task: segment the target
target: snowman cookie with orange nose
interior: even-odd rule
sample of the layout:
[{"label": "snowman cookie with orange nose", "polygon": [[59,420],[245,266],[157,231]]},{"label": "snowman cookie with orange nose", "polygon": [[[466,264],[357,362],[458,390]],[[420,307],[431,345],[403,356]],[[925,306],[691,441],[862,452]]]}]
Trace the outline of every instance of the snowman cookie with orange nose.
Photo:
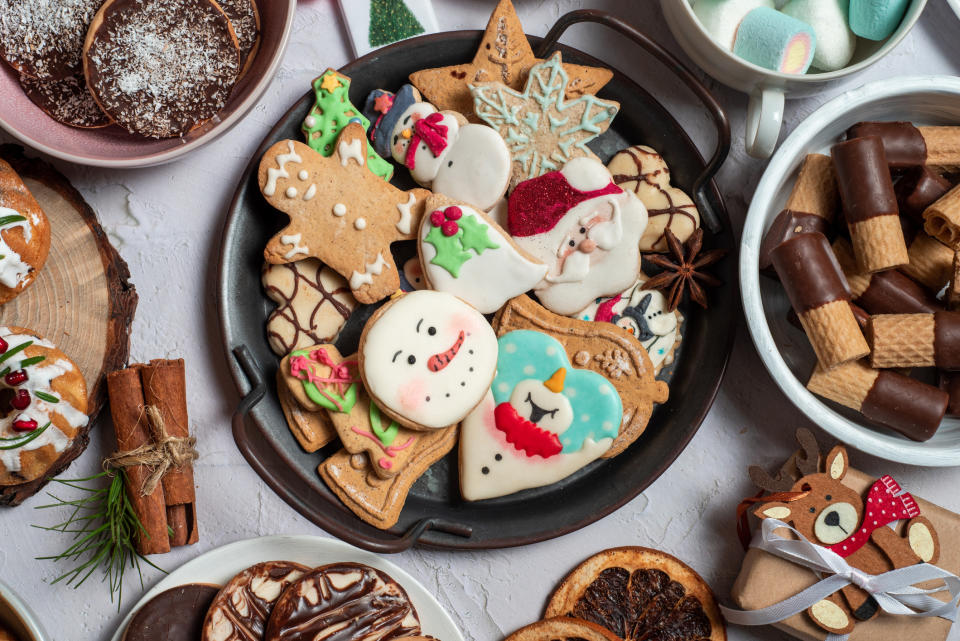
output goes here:
[{"label": "snowman cookie with orange nose", "polygon": [[573,368],[562,344],[550,335],[531,330],[516,330],[504,334],[499,340],[497,375],[482,402],[462,422],[460,442],[460,475],[461,493],[466,500],[474,501],[508,495],[522,490],[549,485],[564,479],[604,454],[618,435],[623,412],[622,402],[616,389],[607,379],[593,371]]},{"label": "snowman cookie with orange nose", "polygon": [[379,309],[367,322],[361,336],[358,354],[360,376],[371,397],[384,414],[406,427],[423,430],[442,429],[459,423],[484,397],[496,372],[498,348],[497,338],[491,326],[475,308],[453,295],[432,290],[419,290],[398,296]]},{"label": "snowman cookie with orange nose", "polygon": [[498,132],[488,126],[469,123],[463,115],[453,111],[438,111],[435,106],[422,100],[418,91],[410,84],[402,86],[396,94],[377,89],[368,96],[363,113],[373,123],[369,132],[374,148],[382,157],[391,158],[407,167],[416,182],[436,193],[471,204],[485,211],[494,205],[506,191],[511,176],[511,156],[508,146]]}]

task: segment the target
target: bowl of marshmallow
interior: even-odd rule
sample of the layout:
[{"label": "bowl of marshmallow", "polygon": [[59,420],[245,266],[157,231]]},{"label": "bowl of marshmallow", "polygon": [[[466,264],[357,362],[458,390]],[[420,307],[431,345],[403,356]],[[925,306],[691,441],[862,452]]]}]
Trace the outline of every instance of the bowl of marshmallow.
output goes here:
[{"label": "bowl of marshmallow", "polygon": [[747,152],[754,157],[768,158],[776,148],[782,123],[785,97],[805,97],[816,92],[826,83],[857,73],[876,62],[896,47],[917,21],[926,4],[925,0],[660,0],[664,16],[675,38],[694,62],[719,81],[750,95],[746,125],[745,144]]}]

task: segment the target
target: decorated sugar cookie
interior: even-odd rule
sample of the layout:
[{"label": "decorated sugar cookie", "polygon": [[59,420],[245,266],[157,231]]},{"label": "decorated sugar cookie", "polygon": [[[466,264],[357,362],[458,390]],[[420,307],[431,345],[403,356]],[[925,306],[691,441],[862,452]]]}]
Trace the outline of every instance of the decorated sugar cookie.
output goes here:
[{"label": "decorated sugar cookie", "polygon": [[386,415],[413,429],[441,429],[458,423],[482,400],[495,373],[497,360],[497,339],[489,323],[476,309],[451,294],[430,290],[421,290],[402,295],[384,305],[368,321],[361,336],[359,351],[360,375],[372,399]]},{"label": "decorated sugar cookie", "polygon": [[413,257],[404,262],[402,270],[401,287],[404,291],[408,292],[416,290],[425,289],[427,285],[424,277],[423,270],[418,257]]},{"label": "decorated sugar cookie", "polygon": [[608,171],[599,161],[589,158],[577,158],[565,164],[562,169],[521,183],[510,195],[508,205],[508,231],[520,247],[546,263],[549,267],[546,277],[534,290],[545,307],[559,314],[569,315],[580,311],[596,298],[621,292],[636,281],[640,266],[639,241],[647,225],[647,210],[638,198],[614,184]]},{"label": "decorated sugar cookie", "polygon": [[588,321],[609,322],[627,330],[636,337],[647,351],[656,373],[673,361],[673,354],[681,339],[680,329],[683,318],[679,310],[669,311],[667,299],[659,290],[643,290],[642,285],[648,279],[642,272],[640,278],[628,289],[612,297],[604,297],[597,300],[579,313],[570,316]]},{"label": "decorated sugar cookie", "polygon": [[529,330],[518,330],[504,334],[499,340],[499,357],[496,376],[485,399],[463,420],[460,445],[460,472],[461,492],[466,500],[478,500],[500,496],[557,482],[604,454],[618,435],[623,409],[617,389],[604,377],[592,371],[572,367],[562,343],[547,334]]},{"label": "decorated sugar cookie", "polygon": [[418,245],[423,272],[430,288],[454,294],[472,305],[484,314],[496,312],[507,300],[530,290],[542,280],[548,270],[546,265],[518,247],[502,228],[481,212],[465,204],[458,204],[446,198],[435,196],[427,200],[426,214],[421,221]]},{"label": "decorated sugar cookie", "polygon": [[405,85],[395,94],[381,90],[371,92],[363,111],[374,124],[370,134],[375,149],[381,156],[390,157],[407,167],[416,182],[438,194],[469,203],[483,210],[488,209],[505,193],[511,172],[511,158],[507,145],[497,132],[484,125],[468,124],[465,117],[454,111],[438,111],[435,106],[421,100],[419,92],[412,85]]},{"label": "decorated sugar cookie", "polygon": [[346,278],[354,296],[361,304],[376,302],[399,290],[400,281],[390,248],[392,242],[414,238],[422,215],[424,198],[430,193],[421,189],[402,191],[376,176],[366,168],[367,148],[365,133],[360,123],[349,123],[340,133],[333,156],[325,157],[304,144],[293,140],[280,141],[268,149],[260,163],[258,181],[263,195],[271,205],[289,216],[291,222],[269,241],[264,251],[265,261],[275,264],[288,263],[314,256]]}]

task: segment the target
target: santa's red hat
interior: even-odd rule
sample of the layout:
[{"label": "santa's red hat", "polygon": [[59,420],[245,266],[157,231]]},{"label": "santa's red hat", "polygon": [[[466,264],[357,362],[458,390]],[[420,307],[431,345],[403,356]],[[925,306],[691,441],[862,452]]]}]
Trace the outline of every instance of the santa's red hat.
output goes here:
[{"label": "santa's red hat", "polygon": [[512,237],[526,237],[550,232],[570,210],[584,201],[610,194],[624,193],[613,181],[609,171],[596,159],[583,157],[568,161],[563,168],[520,183],[509,196],[507,227]]}]

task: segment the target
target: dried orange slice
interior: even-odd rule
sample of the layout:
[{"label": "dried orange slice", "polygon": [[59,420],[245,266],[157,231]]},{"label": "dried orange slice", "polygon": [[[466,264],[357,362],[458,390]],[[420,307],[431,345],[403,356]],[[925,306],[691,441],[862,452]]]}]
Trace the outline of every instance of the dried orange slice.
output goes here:
[{"label": "dried orange slice", "polygon": [[622,547],[604,551],[588,559],[576,568],[561,582],[548,603],[545,618],[567,615],[600,625],[626,641],[726,641],[726,630],[712,591],[700,576],[684,563],[666,553],[642,547]]},{"label": "dried orange slice", "polygon": [[591,622],[565,616],[561,616],[536,622],[518,630],[506,638],[504,641],[621,641],[618,637],[605,628]]}]

